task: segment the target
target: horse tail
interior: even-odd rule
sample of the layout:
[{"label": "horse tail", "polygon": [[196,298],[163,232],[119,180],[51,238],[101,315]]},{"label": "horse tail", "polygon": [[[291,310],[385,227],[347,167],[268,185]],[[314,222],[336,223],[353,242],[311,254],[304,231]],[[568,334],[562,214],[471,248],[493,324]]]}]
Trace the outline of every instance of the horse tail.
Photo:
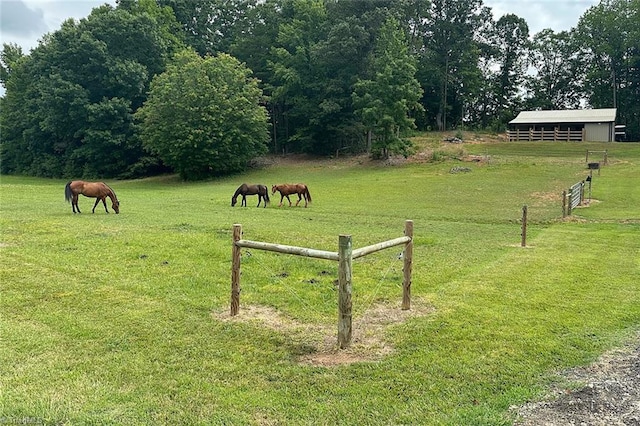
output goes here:
[{"label": "horse tail", "polygon": [[308,202],[312,202],[311,196],[308,188],[309,187],[305,187],[305,191],[308,201]]},{"label": "horse tail", "polygon": [[265,192],[265,198],[267,203],[271,202],[270,201],[269,195],[269,191],[268,187],[264,186]]},{"label": "horse tail", "polygon": [[72,191],[70,185],[71,185],[71,181],[70,181],[66,184],[65,189],[65,199],[67,202],[71,202],[73,196]]}]

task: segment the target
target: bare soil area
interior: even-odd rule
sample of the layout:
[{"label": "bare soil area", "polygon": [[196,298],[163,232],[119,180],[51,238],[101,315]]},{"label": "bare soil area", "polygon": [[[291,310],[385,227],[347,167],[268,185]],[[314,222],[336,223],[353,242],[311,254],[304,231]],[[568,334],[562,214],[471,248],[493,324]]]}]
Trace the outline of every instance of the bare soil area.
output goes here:
[{"label": "bare soil area", "polygon": [[393,345],[385,340],[385,332],[387,328],[404,322],[411,318],[429,315],[434,311],[433,307],[415,298],[410,310],[402,310],[399,304],[376,303],[360,315],[353,315],[351,346],[341,350],[337,348],[337,325],[313,324],[304,324],[287,317],[273,308],[265,306],[245,306],[241,307],[238,315],[231,317],[228,312],[220,312],[212,314],[217,320],[224,321],[254,323],[286,334],[291,342],[291,351],[298,362],[311,365],[330,367],[358,362],[376,361],[387,355],[391,354],[394,350]]}]

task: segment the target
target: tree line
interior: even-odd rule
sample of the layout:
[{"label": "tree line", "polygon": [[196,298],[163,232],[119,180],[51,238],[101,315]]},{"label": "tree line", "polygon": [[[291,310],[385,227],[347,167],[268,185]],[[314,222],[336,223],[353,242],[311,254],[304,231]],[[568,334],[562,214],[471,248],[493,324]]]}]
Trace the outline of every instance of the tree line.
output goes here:
[{"label": "tree line", "polygon": [[4,44],[0,57],[0,81],[7,91],[0,101],[0,172],[49,177],[141,177],[174,170],[187,180],[242,171],[253,158],[266,152],[329,155],[338,152],[368,152],[378,157],[410,153],[412,147],[405,137],[413,130],[486,129],[501,132],[519,111],[529,109],[618,108],[618,123],[626,124],[629,139],[640,139],[640,0],[605,0],[586,11],[573,30],[558,32],[547,29],[531,36],[526,19],[509,13],[495,20],[489,7],[476,0],[119,0],[116,7],[105,4],[80,21],[68,20],[56,31],[46,35],[28,55],[15,44]]}]

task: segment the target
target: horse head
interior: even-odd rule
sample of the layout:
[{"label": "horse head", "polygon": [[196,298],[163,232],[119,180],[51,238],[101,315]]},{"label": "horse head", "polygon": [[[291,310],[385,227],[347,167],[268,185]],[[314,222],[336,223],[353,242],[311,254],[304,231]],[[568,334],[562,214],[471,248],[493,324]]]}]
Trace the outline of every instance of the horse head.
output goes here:
[{"label": "horse head", "polygon": [[120,204],[118,200],[116,199],[112,201],[112,209],[114,210],[116,214],[119,214],[119,204]]},{"label": "horse head", "polygon": [[278,185],[273,185],[272,188],[272,194],[275,194],[278,189],[278,187],[277,189]]},{"label": "horse head", "polygon": [[235,197],[232,197],[231,202],[231,206],[234,207],[236,205],[237,201],[237,197],[233,196]]}]

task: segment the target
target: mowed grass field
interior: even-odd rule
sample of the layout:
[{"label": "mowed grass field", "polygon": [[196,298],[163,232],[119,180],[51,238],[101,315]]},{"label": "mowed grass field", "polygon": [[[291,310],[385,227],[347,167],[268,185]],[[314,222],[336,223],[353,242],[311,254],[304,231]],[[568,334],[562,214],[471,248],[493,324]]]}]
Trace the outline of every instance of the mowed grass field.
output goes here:
[{"label": "mowed grass field", "polygon": [[[386,165],[359,158],[295,161],[276,158],[270,165],[228,178],[188,184],[170,176],[130,181],[108,181],[121,200],[120,215],[106,214],[101,204],[92,215],[93,199],[80,198],[82,213],[74,215],[64,199],[64,181],[10,176],[0,177],[0,423],[89,425],[242,425],[342,424],[508,425],[516,419],[512,407],[542,397],[563,369],[592,362],[605,351],[629,341],[640,328],[640,144],[514,143],[478,143],[450,146],[417,137],[421,149],[437,152],[442,161]],[[355,328],[353,346],[344,352],[330,347],[337,342],[337,262],[243,249],[240,317],[229,318],[232,225],[242,223],[245,239],[337,251],[339,234],[351,234],[354,249],[401,236],[406,219],[414,220],[412,314],[401,315],[402,269],[398,246],[353,261],[353,322],[376,322],[377,329]],[[280,206],[277,193],[267,208],[256,208],[257,197],[248,197],[248,207],[230,207],[230,198],[241,182],[271,184],[303,181],[309,186],[313,201],[309,208]],[[573,217],[562,219],[561,192],[588,175],[584,152],[607,149],[609,164],[594,174],[591,206],[575,209]],[[522,205],[528,206],[527,248],[520,247]],[[484,157],[482,162],[464,162],[446,157],[453,150]],[[449,173],[453,167],[468,167],[469,172]]]}]

